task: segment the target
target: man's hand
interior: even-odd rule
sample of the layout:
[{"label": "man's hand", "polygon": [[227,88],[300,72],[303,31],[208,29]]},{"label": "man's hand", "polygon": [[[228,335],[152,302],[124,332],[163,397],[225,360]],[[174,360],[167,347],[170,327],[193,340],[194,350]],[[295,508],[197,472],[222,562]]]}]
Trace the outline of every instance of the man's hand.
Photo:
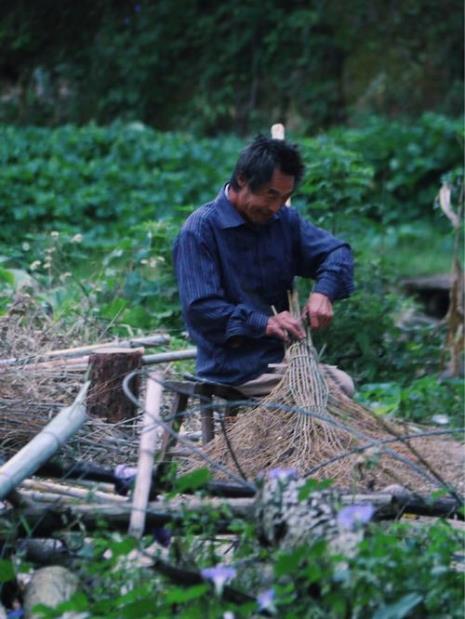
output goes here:
[{"label": "man's hand", "polygon": [[318,329],[327,327],[331,322],[333,315],[333,310],[332,303],[328,297],[320,293],[312,293],[309,298],[303,312],[303,318],[307,319],[312,329]]},{"label": "man's hand", "polygon": [[305,337],[305,332],[300,321],[292,316],[288,311],[284,311],[269,318],[266,329],[266,335],[269,336],[277,337],[282,340],[288,342],[290,337],[300,340]]}]

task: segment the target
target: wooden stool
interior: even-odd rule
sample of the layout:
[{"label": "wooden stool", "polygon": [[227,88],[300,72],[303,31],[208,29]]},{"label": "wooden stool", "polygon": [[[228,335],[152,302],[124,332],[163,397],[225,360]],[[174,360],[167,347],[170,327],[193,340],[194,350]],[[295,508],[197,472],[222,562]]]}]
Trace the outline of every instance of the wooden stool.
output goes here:
[{"label": "wooden stool", "polygon": [[200,402],[202,443],[206,444],[214,438],[214,411],[213,398],[217,397],[229,401],[231,405],[226,405],[226,415],[230,417],[236,415],[238,407],[234,405],[234,401],[244,400],[244,396],[238,391],[232,387],[225,385],[197,380],[193,376],[193,380],[175,381],[164,381],[165,390],[172,390],[174,395],[169,423],[172,432],[164,431],[161,448],[158,454],[156,472],[152,479],[155,488],[164,476],[170,460],[169,450],[176,445],[178,433],[184,420],[184,411],[188,408],[189,398],[198,398]]},{"label": "wooden stool", "polygon": [[[183,419],[183,413],[188,406],[189,398],[196,397],[200,400],[202,444],[210,442],[214,437],[214,411],[213,398],[216,397],[232,402],[240,400],[244,400],[244,396],[238,391],[232,387],[226,385],[198,380],[187,380],[183,381],[165,381],[165,390],[170,390],[175,392],[171,411],[172,413],[171,418],[173,422],[178,418],[181,426]],[[234,416],[237,412],[237,406],[226,404],[226,416]]]}]

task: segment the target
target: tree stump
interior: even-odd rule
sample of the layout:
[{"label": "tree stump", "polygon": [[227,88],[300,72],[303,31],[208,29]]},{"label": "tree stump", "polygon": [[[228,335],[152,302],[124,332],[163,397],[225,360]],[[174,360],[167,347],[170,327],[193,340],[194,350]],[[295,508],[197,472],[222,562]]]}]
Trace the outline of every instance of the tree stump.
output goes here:
[{"label": "tree stump", "polygon": [[[137,407],[123,392],[122,385],[124,378],[132,371],[141,368],[144,348],[133,349],[113,348],[106,348],[91,354],[89,358],[90,372],[90,379],[91,383],[87,400],[88,415],[104,418],[108,421],[115,423],[135,416]],[[139,393],[140,377],[136,375],[130,383],[132,393],[137,397]]]}]

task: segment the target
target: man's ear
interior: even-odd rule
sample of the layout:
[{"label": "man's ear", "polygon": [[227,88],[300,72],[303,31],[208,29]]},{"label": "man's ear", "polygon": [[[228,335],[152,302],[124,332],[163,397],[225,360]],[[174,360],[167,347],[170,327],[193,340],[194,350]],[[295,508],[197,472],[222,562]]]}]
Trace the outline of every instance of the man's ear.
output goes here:
[{"label": "man's ear", "polygon": [[241,173],[240,175],[238,175],[236,180],[239,187],[241,189],[247,184],[247,180],[245,178]]}]

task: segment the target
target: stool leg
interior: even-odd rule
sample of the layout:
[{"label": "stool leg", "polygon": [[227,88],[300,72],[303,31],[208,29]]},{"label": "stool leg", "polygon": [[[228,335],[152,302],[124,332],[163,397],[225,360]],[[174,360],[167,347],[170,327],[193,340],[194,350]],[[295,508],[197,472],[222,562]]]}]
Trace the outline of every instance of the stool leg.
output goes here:
[{"label": "stool leg", "polygon": [[239,412],[240,408],[239,406],[226,402],[225,407],[225,418],[232,418],[236,417]]},{"label": "stool leg", "polygon": [[202,440],[203,444],[210,442],[214,437],[214,428],[213,415],[212,398],[204,395],[200,401],[201,422]]}]

